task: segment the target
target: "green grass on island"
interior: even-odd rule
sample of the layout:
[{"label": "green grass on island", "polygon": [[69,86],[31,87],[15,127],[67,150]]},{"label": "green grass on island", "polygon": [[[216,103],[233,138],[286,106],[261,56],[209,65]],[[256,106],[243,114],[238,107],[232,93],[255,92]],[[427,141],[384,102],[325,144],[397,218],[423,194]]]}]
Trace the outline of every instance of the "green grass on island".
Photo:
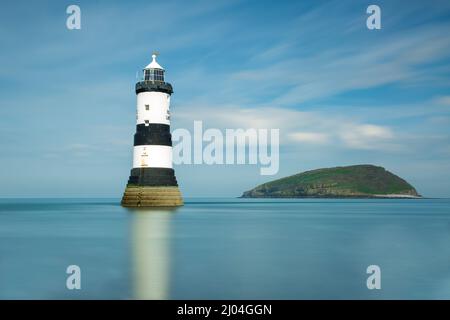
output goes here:
[{"label": "green grass on island", "polygon": [[414,197],[420,197],[415,188],[405,180],[379,166],[369,165],[354,165],[350,166],[318,169],[304,172],[269,182],[258,186],[251,190],[244,192],[242,197],[247,198],[289,198],[312,197],[329,197],[334,198],[347,197],[362,198],[395,197],[401,198]]}]

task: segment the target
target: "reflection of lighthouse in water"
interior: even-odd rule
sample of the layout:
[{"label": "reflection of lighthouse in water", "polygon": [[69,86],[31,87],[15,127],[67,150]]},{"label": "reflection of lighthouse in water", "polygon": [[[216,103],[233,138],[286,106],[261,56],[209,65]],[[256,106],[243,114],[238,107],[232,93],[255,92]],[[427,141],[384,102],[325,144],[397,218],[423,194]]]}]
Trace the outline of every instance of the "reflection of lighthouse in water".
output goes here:
[{"label": "reflection of lighthouse in water", "polygon": [[171,212],[162,210],[154,211],[155,210],[143,211],[139,210],[132,213],[132,258],[133,280],[133,299],[169,299],[170,269],[170,245],[169,240],[170,232]]},{"label": "reflection of lighthouse in water", "polygon": [[129,207],[152,206],[181,206],[183,202],[172,165],[172,142],[170,130],[170,101],[173,91],[171,83],[165,82],[164,75],[165,71],[156,61],[156,54],[153,54],[151,63],[144,68],[142,79],[136,83],[137,106],[136,127],[136,132],[134,136],[133,166],[122,201],[122,205]]}]

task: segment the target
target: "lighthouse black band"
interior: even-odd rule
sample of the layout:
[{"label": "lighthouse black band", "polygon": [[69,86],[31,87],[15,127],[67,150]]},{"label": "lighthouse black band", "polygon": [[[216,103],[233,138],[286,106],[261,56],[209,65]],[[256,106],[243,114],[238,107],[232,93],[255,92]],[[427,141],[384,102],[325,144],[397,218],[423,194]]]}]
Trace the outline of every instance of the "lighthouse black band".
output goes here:
[{"label": "lighthouse black band", "polygon": [[176,178],[173,169],[169,168],[133,168],[129,178],[128,185],[145,186],[178,186]]},{"label": "lighthouse black band", "polygon": [[134,136],[134,146],[145,145],[157,145],[172,146],[172,143],[170,130],[170,126],[165,124],[156,124],[152,123],[147,125],[143,124],[138,124],[136,127],[136,133]]},{"label": "lighthouse black band", "polygon": [[161,92],[169,94],[173,94],[173,90],[172,87],[170,83],[163,82],[149,81],[141,81],[137,83],[136,84],[136,94],[143,92],[153,92],[151,91],[157,92]]}]

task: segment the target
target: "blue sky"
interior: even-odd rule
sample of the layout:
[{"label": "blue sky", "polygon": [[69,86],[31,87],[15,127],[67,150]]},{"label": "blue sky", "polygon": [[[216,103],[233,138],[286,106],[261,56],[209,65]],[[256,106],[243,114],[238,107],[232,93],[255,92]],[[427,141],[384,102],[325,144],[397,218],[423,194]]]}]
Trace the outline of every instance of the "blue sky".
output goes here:
[{"label": "blue sky", "polygon": [[[193,128],[193,120],[203,120],[205,128],[280,128],[280,171],[276,177],[260,176],[258,165],[176,165],[177,176],[184,196],[236,196],[262,182],[313,168],[366,163],[381,165],[408,180],[425,196],[450,197],[450,14],[450,1],[222,1],[42,1],[36,2],[16,1],[2,4],[0,15],[0,149],[0,196],[5,197],[120,197],[129,174],[135,125],[135,74],[149,62],[152,49],[160,52],[159,62],[166,68],[166,79],[173,84],[175,93],[172,98],[172,128]],[[382,12],[382,29],[371,31],[366,28],[366,7],[371,4],[380,5]],[[69,4],[80,5],[82,17],[81,30],[68,30],[66,9]]]}]

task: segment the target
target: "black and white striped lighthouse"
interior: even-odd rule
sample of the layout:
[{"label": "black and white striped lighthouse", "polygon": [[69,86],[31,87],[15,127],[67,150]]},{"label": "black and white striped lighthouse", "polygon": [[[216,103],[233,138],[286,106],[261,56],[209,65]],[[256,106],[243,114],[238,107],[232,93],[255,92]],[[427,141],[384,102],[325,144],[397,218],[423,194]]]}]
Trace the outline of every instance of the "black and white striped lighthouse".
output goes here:
[{"label": "black and white striped lighthouse", "polygon": [[121,202],[123,206],[131,207],[158,206],[179,206],[184,204],[178,186],[172,164],[172,142],[170,130],[170,101],[173,90],[170,83],[165,82],[164,75],[165,70],[156,62],[156,52],[152,56],[152,62],[144,68],[142,79],[136,83],[137,107],[137,123],[134,138],[133,165],[126,189]]}]

